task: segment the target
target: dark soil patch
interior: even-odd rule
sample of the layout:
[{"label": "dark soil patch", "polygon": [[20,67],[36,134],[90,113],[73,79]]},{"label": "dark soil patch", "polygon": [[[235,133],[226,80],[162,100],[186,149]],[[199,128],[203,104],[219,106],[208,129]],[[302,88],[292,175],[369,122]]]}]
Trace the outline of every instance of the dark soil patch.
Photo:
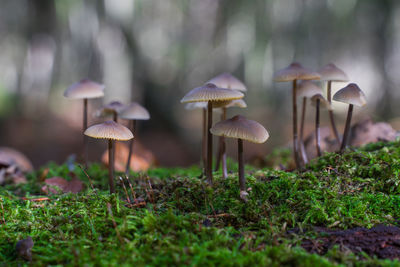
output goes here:
[{"label": "dark soil patch", "polygon": [[332,230],[325,228],[317,228],[313,229],[320,235],[315,239],[307,239],[302,242],[301,246],[309,252],[313,253],[317,253],[321,255],[325,254],[329,249],[338,244],[341,250],[350,250],[353,252],[358,254],[363,252],[371,256],[377,256],[378,258],[393,259],[400,259],[400,227],[379,225],[370,229],[360,227],[346,230]]}]

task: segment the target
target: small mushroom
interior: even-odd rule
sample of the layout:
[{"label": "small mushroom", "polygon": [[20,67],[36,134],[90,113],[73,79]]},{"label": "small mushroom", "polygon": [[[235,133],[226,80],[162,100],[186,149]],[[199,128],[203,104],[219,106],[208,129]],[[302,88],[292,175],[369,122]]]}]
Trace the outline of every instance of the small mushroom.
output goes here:
[{"label": "small mushroom", "polygon": [[322,103],[322,106],[328,109],[328,111],[331,110],[331,106],[329,102],[320,94],[315,94],[311,99],[312,103],[316,106],[316,114],[315,127],[316,145],[317,155],[318,157],[321,156],[321,147],[320,126],[320,107]]},{"label": "small mushroom", "polygon": [[269,134],[265,128],[260,124],[256,121],[250,120],[241,115],[237,115],[230,119],[222,121],[217,123],[211,128],[210,132],[215,135],[238,139],[238,171],[240,192],[240,196],[244,201],[248,201],[246,197],[248,194],[246,189],[244,171],[243,148],[243,140],[245,140],[256,143],[263,143],[269,138]]},{"label": "small mushroom", "polygon": [[[72,85],[63,93],[66,98],[77,99],[83,99],[83,132],[87,128],[88,124],[87,121],[88,99],[95,98],[104,97],[104,90],[105,86],[101,84],[91,81],[87,79],[84,79],[79,82]],[[88,158],[87,138],[84,134],[83,140],[84,154],[84,160],[85,166],[87,166]]]},{"label": "small mushroom", "polygon": [[299,83],[298,90],[297,92],[298,98],[302,99],[302,111],[301,115],[300,132],[299,143],[300,141],[300,149],[302,157],[304,164],[308,164],[308,159],[304,145],[304,126],[306,110],[307,98],[311,98],[313,96],[317,94],[322,94],[322,89],[319,87],[314,83],[310,81],[301,81],[303,82]]},{"label": "small mushroom", "polygon": [[89,127],[84,133],[86,135],[93,138],[102,139],[108,139],[109,165],[109,180],[110,194],[115,193],[114,184],[114,179],[113,181],[114,173],[114,152],[113,145],[115,140],[122,141],[127,141],[133,138],[133,134],[129,129],[124,126],[113,121],[106,121],[106,122],[99,124],[94,125]]},{"label": "small mushroom", "polygon": [[97,115],[101,117],[112,116],[114,122],[118,122],[118,115],[121,111],[121,110],[125,108],[125,107],[121,102],[117,101],[112,101],[105,105],[97,111]]},{"label": "small mushroom", "polygon": [[344,131],[343,138],[340,149],[341,153],[347,145],[347,141],[350,129],[351,121],[352,114],[354,105],[362,107],[367,103],[365,95],[358,86],[357,84],[352,83],[336,92],[333,97],[333,100],[349,104],[348,112]]},{"label": "small mushroom", "polygon": [[[150,115],[148,111],[144,107],[139,104],[135,102],[132,102],[132,103],[122,109],[119,113],[119,117],[123,119],[130,120],[130,126],[132,133],[134,133],[136,126],[136,121],[139,120],[148,120],[150,119]],[[132,154],[134,142],[134,139],[132,138],[129,145],[129,151],[126,168],[125,173],[127,174],[129,173],[130,165]]]},{"label": "small mushroom", "polygon": [[318,73],[311,71],[305,68],[299,63],[296,62],[291,64],[287,67],[276,72],[274,76],[274,82],[292,82],[293,85],[292,90],[293,120],[293,150],[296,167],[300,167],[301,165],[300,159],[298,151],[298,141],[297,118],[297,80],[319,80],[320,76]]},{"label": "small mushroom", "polygon": [[[349,80],[348,76],[344,73],[344,71],[338,68],[335,64],[331,63],[330,63],[322,67],[318,72],[320,73],[322,82],[323,81],[327,81],[327,99],[330,104],[331,102],[331,88],[332,82],[348,82]],[[340,144],[340,139],[338,131],[335,124],[333,110],[329,110],[329,114],[331,125],[331,127],[338,144]]]},{"label": "small mushroom", "polygon": [[229,89],[224,88],[220,88],[215,85],[211,83],[208,83],[203,86],[195,88],[188,93],[182,98],[181,103],[200,102],[208,102],[207,111],[207,155],[206,176],[209,184],[211,185],[213,180],[212,169],[212,137],[210,131],[212,124],[212,115],[213,103],[221,101],[227,101],[244,98],[244,96],[241,92]]}]

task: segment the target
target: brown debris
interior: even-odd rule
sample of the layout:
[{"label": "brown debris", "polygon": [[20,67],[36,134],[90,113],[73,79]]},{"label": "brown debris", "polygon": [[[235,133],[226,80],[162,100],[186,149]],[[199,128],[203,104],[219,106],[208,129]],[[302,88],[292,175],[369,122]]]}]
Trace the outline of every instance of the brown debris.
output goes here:
[{"label": "brown debris", "polygon": [[68,181],[61,177],[53,177],[45,180],[45,184],[42,188],[42,191],[47,194],[50,192],[54,194],[59,194],[61,190],[62,193],[69,193],[67,192],[77,193],[83,190],[83,182],[78,179],[74,177],[69,181]]},{"label": "brown debris", "polygon": [[350,142],[351,146],[360,146],[364,144],[381,141],[393,141],[396,139],[397,135],[396,131],[392,127],[389,123],[384,122],[380,122],[374,123],[371,118],[367,118],[353,125],[351,131]]}]

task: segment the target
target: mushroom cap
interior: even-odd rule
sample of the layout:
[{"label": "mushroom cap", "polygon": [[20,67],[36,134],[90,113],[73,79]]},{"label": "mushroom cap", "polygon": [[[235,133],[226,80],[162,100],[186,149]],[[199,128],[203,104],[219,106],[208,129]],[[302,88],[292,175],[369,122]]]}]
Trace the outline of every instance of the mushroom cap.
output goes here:
[{"label": "mushroom cap", "polygon": [[317,72],[319,72],[321,76],[321,80],[326,81],[345,82],[349,81],[349,79],[348,77],[343,70],[339,69],[335,64],[331,63],[329,63],[323,67]]},{"label": "mushroom cap", "polygon": [[133,135],[131,131],[126,127],[113,121],[107,121],[105,122],[100,124],[96,124],[91,126],[85,130],[84,134],[90,137],[100,139],[109,139],[114,140],[125,141],[129,140],[133,138]]},{"label": "mushroom cap", "polygon": [[120,110],[119,115],[120,118],[130,120],[148,120],[150,119],[150,115],[146,108],[145,108],[138,103],[136,102],[132,102],[132,103],[126,106]]},{"label": "mushroom cap", "polygon": [[260,124],[256,121],[250,120],[241,115],[237,115],[230,119],[225,120],[217,123],[210,129],[211,133],[218,136],[223,136],[225,137],[241,139],[256,143],[263,143],[269,138],[269,134],[265,128]]},{"label": "mushroom cap", "polygon": [[234,100],[226,101],[222,101],[214,102],[213,104],[213,108],[229,108],[233,107],[246,108],[247,106],[246,102],[242,99],[238,99]]},{"label": "mushroom cap", "polygon": [[104,90],[105,86],[102,84],[97,83],[87,79],[83,79],[83,80],[73,84],[65,90],[64,95],[65,97],[75,99],[83,99],[96,98],[103,97],[104,95]]},{"label": "mushroom cap", "polygon": [[301,81],[298,86],[297,89],[297,96],[300,98],[304,97],[309,98],[317,94],[322,94],[323,92],[321,88],[314,83],[310,81]]},{"label": "mushroom cap", "polygon": [[243,91],[247,91],[247,89],[243,82],[242,82],[231,74],[226,72],[225,72],[213,78],[206,83],[211,83],[216,85],[217,87],[222,88],[226,88],[234,90]]},{"label": "mushroom cap", "polygon": [[115,113],[119,113],[125,107],[121,102],[117,101],[111,101],[111,102],[105,105],[96,111],[95,114],[96,117],[104,117],[109,115],[113,115]]},{"label": "mushroom cap", "polygon": [[187,110],[202,109],[206,109],[208,104],[208,102],[190,102],[185,105],[185,109]]},{"label": "mushroom cap", "polygon": [[336,92],[333,97],[333,100],[340,102],[341,102],[354,105],[361,107],[365,105],[367,103],[365,95],[362,91],[358,86],[357,84],[353,83],[352,83]]},{"label": "mushroom cap", "polygon": [[244,97],[243,93],[233,90],[224,88],[220,88],[215,85],[211,83],[208,83],[200,87],[195,88],[188,93],[181,99],[181,103],[198,102],[206,102],[211,101],[213,102],[218,101],[222,101],[239,99]]},{"label": "mushroom cap", "polygon": [[316,107],[316,102],[319,98],[320,102],[320,107],[323,107],[327,109],[328,110],[332,110],[332,106],[331,105],[322,95],[323,94],[315,94],[315,95],[311,97],[311,100],[312,106]]},{"label": "mushroom cap", "polygon": [[320,74],[316,72],[310,70],[303,67],[300,63],[294,62],[287,67],[283,69],[277,71],[274,75],[274,81],[277,82],[286,82],[296,80],[319,80],[320,78]]}]

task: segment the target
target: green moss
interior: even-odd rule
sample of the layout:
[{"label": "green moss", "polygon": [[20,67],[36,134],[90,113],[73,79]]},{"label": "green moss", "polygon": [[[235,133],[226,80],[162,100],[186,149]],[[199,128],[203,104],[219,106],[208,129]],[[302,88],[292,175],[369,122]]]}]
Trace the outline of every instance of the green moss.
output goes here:
[{"label": "green moss", "polygon": [[[340,155],[332,153],[313,161],[302,171],[292,173],[267,169],[247,168],[247,182],[250,192],[248,204],[240,201],[235,167],[227,179],[222,179],[220,173],[216,173],[214,187],[210,187],[199,177],[201,170],[196,167],[185,169],[154,169],[142,174],[132,174],[132,181],[137,197],[147,202],[144,208],[128,208],[122,185],[117,181],[117,194],[110,196],[107,192],[107,170],[98,164],[90,165],[88,173],[96,189],[90,189],[89,180],[80,168],[75,167],[72,174],[66,165],[50,164],[28,175],[28,184],[15,186],[9,185],[0,189],[0,198],[6,223],[0,225],[0,264],[25,264],[15,256],[14,248],[17,241],[30,234],[34,241],[32,265],[37,266],[58,264],[67,265],[146,265],[161,266],[165,265],[282,266],[335,266],[342,265],[365,266],[400,266],[400,262],[370,258],[365,255],[350,254],[333,247],[325,256],[311,255],[298,246],[303,237],[316,235],[311,230],[313,226],[329,226],[343,229],[358,226],[370,227],[378,223],[395,224],[400,216],[399,174],[400,168],[400,147],[397,142],[372,144]],[[78,194],[50,195],[50,200],[41,202],[22,200],[21,196],[40,196],[41,179],[58,175],[69,179],[75,174],[87,184],[85,191]],[[111,203],[116,229],[107,208],[107,203]],[[286,232],[292,228],[301,229],[296,235]],[[43,177],[44,169],[48,169],[47,175]]]}]

